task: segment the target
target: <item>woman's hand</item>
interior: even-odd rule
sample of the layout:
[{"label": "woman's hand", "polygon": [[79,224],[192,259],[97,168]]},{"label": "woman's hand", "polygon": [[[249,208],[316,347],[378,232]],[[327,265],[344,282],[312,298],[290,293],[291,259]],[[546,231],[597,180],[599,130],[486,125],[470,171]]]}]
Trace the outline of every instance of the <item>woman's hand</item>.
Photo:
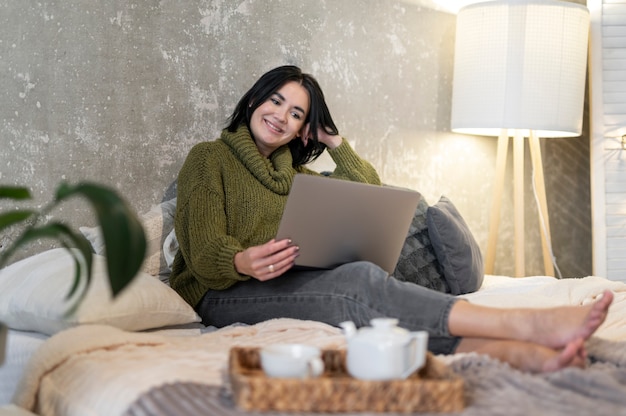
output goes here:
[{"label": "woman's hand", "polygon": [[[324,144],[330,149],[334,149],[342,143],[342,137],[338,135],[331,135],[326,132],[322,127],[318,127],[317,135],[319,142]],[[307,123],[301,130],[301,138],[305,146],[307,145],[308,141],[312,136],[310,129],[310,124]]]},{"label": "woman's hand", "polygon": [[277,241],[273,239],[267,243],[258,246],[254,246],[236,254],[234,258],[235,269],[241,274],[250,276],[258,280],[263,281],[270,280],[283,274],[293,266],[300,248],[292,244],[291,240],[287,239]]}]

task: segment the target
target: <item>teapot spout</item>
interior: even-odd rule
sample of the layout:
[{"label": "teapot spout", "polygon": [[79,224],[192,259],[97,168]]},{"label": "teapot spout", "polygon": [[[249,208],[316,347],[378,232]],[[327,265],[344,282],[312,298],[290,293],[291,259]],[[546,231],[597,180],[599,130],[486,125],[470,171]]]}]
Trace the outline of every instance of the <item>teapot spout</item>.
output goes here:
[{"label": "teapot spout", "polygon": [[356,328],[355,324],[351,321],[346,321],[339,324],[339,325],[343,330],[344,335],[348,338],[353,337],[356,333]]}]

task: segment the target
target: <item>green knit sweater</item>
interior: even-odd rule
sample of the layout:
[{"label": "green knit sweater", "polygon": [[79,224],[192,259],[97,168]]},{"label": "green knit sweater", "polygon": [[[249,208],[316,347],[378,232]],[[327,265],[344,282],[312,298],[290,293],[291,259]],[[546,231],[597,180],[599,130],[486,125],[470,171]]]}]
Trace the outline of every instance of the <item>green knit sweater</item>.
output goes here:
[{"label": "green knit sweater", "polygon": [[[177,185],[177,206],[175,218],[175,230],[180,248],[173,262],[170,285],[194,308],[208,289],[222,290],[251,277],[237,273],[234,265],[234,256],[248,247],[263,244],[275,237],[294,175],[298,173],[320,174],[304,167],[295,170],[292,166],[292,157],[288,146],[280,147],[267,158],[260,154],[247,128],[241,126],[235,134],[224,130],[218,140],[196,144],[189,153],[179,174]],[[380,184],[380,179],[374,168],[356,154],[347,141],[343,140],[342,144],[336,148],[328,151],[337,167],[331,176],[354,181],[376,184]]]}]

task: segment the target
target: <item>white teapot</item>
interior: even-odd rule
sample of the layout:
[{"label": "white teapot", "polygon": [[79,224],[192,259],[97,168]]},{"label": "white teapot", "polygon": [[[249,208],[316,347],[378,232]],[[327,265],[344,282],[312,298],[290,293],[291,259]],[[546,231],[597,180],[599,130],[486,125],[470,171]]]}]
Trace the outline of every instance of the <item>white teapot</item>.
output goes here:
[{"label": "white teapot", "polygon": [[351,376],[364,380],[381,380],[404,379],[419,369],[424,365],[427,349],[428,333],[424,331],[411,332],[397,326],[399,320],[390,318],[375,318],[370,321],[371,327],[364,327],[358,330],[352,321],[344,322],[340,324],[347,339],[347,356],[346,360],[347,369]]}]

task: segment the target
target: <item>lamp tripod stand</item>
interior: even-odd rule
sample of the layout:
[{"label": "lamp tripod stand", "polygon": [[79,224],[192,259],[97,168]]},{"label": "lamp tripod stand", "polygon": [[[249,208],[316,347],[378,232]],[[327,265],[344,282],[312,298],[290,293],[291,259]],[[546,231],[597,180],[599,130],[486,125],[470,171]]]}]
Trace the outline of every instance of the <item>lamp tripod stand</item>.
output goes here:
[{"label": "lamp tripod stand", "polygon": [[558,267],[553,263],[549,221],[539,136],[543,138],[580,136],[582,130],[589,24],[589,10],[583,5],[561,0],[494,0],[471,4],[461,8],[457,16],[451,128],[456,133],[499,137],[497,148],[496,173],[485,262],[485,273],[494,274],[495,256],[509,141],[509,137],[513,137],[514,238],[515,276],[525,276],[524,173],[524,139],[528,137],[533,173],[533,187],[538,209],[545,274],[553,276]]},{"label": "lamp tripod stand", "polygon": [[[522,130],[514,130],[513,139],[514,210],[514,235],[515,277],[525,276],[525,252],[524,243],[525,239],[524,208],[524,138]],[[545,275],[554,276],[554,267],[552,259],[550,230],[544,178],[541,151],[538,138],[533,130],[530,130],[528,138],[533,170],[533,184],[537,200]],[[509,139],[508,130],[503,129],[498,137],[496,167],[496,177],[491,208],[487,249],[485,260],[485,273],[494,274],[496,247],[501,207],[501,199],[504,186]]]}]

